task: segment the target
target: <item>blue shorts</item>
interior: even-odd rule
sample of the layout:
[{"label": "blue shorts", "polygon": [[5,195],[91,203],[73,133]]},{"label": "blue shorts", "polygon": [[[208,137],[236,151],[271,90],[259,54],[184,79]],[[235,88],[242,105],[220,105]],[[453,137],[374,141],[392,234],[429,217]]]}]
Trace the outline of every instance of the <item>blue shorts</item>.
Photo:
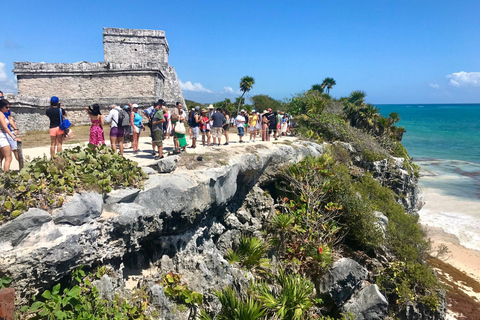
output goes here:
[{"label": "blue shorts", "polygon": [[242,125],[241,127],[237,127],[239,137],[240,136],[244,136],[244,129],[245,129]]}]

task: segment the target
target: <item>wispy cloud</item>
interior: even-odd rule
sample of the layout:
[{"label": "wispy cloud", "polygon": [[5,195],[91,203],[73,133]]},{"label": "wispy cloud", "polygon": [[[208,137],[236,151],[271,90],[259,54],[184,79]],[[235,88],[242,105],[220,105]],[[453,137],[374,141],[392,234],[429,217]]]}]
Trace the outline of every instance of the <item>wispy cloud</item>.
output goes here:
[{"label": "wispy cloud", "polygon": [[224,87],[224,91],[225,93],[236,94],[241,94],[241,91],[239,90],[235,91],[232,87],[225,86],[227,87]]},{"label": "wispy cloud", "polygon": [[17,84],[15,80],[13,79],[8,78],[7,72],[5,70],[5,63],[0,62],[0,91],[4,92],[5,93],[16,93],[17,91]]},{"label": "wispy cloud", "polygon": [[203,92],[212,93],[212,91],[208,89],[203,87],[202,84],[198,83],[193,83],[193,85],[191,81],[188,81],[184,83],[180,80],[179,79],[180,86],[182,90],[188,91],[199,92]]},{"label": "wispy cloud", "polygon": [[429,83],[429,86],[432,88],[439,90],[440,88],[439,84],[433,83]]},{"label": "wispy cloud", "polygon": [[448,77],[450,79],[449,84],[456,87],[480,87],[480,72],[468,72],[462,71],[460,72],[454,73],[447,75],[447,79]]}]

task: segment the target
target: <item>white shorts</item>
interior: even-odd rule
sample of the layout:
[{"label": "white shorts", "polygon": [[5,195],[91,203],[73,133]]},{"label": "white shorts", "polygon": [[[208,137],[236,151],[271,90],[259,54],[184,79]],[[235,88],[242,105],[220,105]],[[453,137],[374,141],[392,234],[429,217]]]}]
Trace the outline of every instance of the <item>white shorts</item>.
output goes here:
[{"label": "white shorts", "polygon": [[141,132],[141,128],[137,127],[139,126],[134,125],[133,128],[134,128],[134,132],[138,134],[139,133]]},{"label": "white shorts", "polygon": [[249,129],[249,131],[253,131],[257,130],[256,127],[257,126],[252,126],[254,127],[250,126]]},{"label": "white shorts", "polygon": [[10,146],[10,144],[7,137],[7,133],[3,132],[0,132],[0,148],[7,147],[5,146]]}]

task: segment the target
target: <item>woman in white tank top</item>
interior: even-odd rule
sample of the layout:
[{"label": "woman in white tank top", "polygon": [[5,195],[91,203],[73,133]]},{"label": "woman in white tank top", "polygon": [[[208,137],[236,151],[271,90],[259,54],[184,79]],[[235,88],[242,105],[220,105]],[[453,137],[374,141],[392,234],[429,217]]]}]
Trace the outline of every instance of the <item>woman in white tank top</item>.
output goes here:
[{"label": "woman in white tank top", "polygon": [[0,164],[4,160],[4,164],[3,168],[4,172],[9,170],[12,159],[12,152],[10,144],[6,136],[9,135],[12,139],[16,139],[16,137],[8,128],[9,120],[5,117],[4,113],[8,112],[10,108],[10,103],[6,100],[0,100]]}]

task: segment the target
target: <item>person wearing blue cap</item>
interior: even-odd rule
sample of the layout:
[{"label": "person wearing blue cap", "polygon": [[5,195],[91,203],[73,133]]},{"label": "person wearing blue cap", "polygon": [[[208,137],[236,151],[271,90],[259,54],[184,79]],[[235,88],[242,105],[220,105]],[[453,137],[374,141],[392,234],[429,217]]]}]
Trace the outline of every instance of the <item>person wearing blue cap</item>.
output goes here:
[{"label": "person wearing blue cap", "polygon": [[[64,140],[63,136],[65,132],[59,127],[62,122],[67,115],[64,109],[62,109],[58,97],[54,96],[50,100],[50,108],[46,109],[46,114],[50,121],[50,126],[49,124],[51,142],[50,149],[51,159],[54,155],[62,150],[63,139]],[[59,116],[61,112],[62,116]]]}]

